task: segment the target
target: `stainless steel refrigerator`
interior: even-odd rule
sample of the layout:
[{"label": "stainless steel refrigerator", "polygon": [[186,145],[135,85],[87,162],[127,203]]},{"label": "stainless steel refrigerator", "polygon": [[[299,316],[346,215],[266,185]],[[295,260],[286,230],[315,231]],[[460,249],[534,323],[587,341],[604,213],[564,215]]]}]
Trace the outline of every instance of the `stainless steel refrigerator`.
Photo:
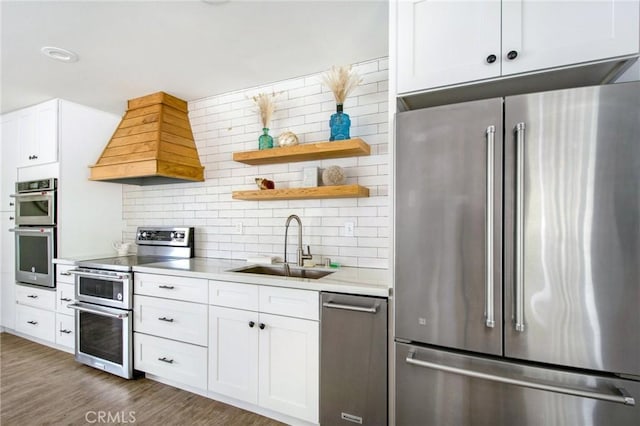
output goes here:
[{"label": "stainless steel refrigerator", "polygon": [[491,99],[398,113],[396,123],[395,299],[396,419],[397,425],[640,425],[640,165],[640,81]]}]

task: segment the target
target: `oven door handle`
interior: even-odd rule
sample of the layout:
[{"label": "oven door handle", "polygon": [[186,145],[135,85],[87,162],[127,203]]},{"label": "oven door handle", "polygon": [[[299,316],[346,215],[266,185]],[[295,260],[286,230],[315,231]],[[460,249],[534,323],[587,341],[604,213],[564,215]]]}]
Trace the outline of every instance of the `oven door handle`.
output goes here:
[{"label": "oven door handle", "polygon": [[39,226],[34,226],[32,227],[28,227],[10,228],[9,231],[12,232],[23,233],[46,234],[52,234],[54,228],[50,226],[45,226],[37,227]]},{"label": "oven door handle", "polygon": [[33,191],[35,192],[10,194],[9,196],[12,198],[17,198],[30,197],[39,196],[37,197],[45,196],[49,197],[53,196],[53,191]]},{"label": "oven door handle", "polygon": [[108,281],[118,281],[127,279],[131,279],[130,278],[129,274],[119,274],[115,275],[99,274],[73,269],[67,271],[68,273],[80,276],[81,277],[93,278]]},{"label": "oven door handle", "polygon": [[67,307],[81,312],[85,312],[108,317],[112,318],[121,319],[127,318],[129,316],[129,312],[124,312],[116,314],[99,308],[89,308],[84,305],[76,304],[68,304]]}]

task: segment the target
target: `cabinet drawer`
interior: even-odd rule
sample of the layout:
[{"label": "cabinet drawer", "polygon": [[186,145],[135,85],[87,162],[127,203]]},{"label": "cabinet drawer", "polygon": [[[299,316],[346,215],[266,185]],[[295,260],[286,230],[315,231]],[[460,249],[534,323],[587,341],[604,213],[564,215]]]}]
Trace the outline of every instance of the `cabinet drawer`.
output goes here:
[{"label": "cabinet drawer", "polygon": [[178,301],[135,295],[134,300],[134,330],[140,332],[205,346],[207,345],[207,319],[208,306],[187,302]]},{"label": "cabinet drawer", "polygon": [[44,289],[27,286],[16,285],[16,300],[19,304],[32,306],[53,311],[56,307],[56,293],[55,289]]},{"label": "cabinet drawer", "polygon": [[134,368],[138,370],[201,389],[207,389],[207,349],[197,346],[138,333],[134,333]]},{"label": "cabinet drawer", "polygon": [[209,303],[213,305],[257,311],[259,304],[259,293],[257,285],[235,283],[209,280]]},{"label": "cabinet drawer", "polygon": [[56,344],[67,347],[73,349],[75,345],[75,320],[74,316],[67,315],[56,313],[55,318],[56,318],[55,333],[55,340]]},{"label": "cabinet drawer", "polygon": [[19,332],[24,333],[43,340],[54,342],[55,338],[55,313],[52,311],[47,311],[29,306],[17,305],[16,308],[16,330]]},{"label": "cabinet drawer", "polygon": [[259,308],[260,312],[315,320],[319,320],[319,293],[315,291],[276,287],[260,286],[259,291]]},{"label": "cabinet drawer", "polygon": [[56,272],[56,283],[63,283],[74,284],[74,276],[70,273],[68,271],[75,268],[75,265],[71,265],[55,264]]},{"label": "cabinet drawer", "polygon": [[134,273],[134,293],[143,295],[160,297],[172,299],[202,303],[206,303],[208,288],[206,279],[189,278],[141,273]]},{"label": "cabinet drawer", "polygon": [[56,311],[63,314],[70,315],[74,315],[74,311],[67,306],[75,300],[75,285],[71,284],[61,283],[57,283],[56,296]]}]

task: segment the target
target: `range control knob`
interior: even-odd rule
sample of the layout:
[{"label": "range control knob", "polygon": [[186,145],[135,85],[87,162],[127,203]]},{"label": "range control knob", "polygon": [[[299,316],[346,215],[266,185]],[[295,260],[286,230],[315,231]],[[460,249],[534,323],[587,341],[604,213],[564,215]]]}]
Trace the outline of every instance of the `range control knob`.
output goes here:
[{"label": "range control knob", "polygon": [[143,237],[141,238],[146,238],[148,235],[149,234],[145,231],[143,231],[141,235]]},{"label": "range control knob", "polygon": [[170,238],[173,239],[177,237],[175,236],[177,236],[175,232],[171,232],[170,234]]}]

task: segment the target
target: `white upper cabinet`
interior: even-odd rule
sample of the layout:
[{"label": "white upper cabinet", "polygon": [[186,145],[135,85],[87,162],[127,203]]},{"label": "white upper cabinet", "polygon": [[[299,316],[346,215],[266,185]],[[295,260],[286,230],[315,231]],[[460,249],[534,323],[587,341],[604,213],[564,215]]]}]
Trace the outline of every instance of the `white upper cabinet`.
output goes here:
[{"label": "white upper cabinet", "polygon": [[19,122],[19,129],[18,140],[19,150],[18,167],[30,166],[49,163],[56,162],[58,158],[58,100],[55,99],[32,107],[26,108],[18,112]]},{"label": "white upper cabinet", "polygon": [[451,1],[414,0],[397,2],[397,93],[405,93],[550,69],[639,54],[640,15],[638,0],[560,1],[518,0],[492,1]]},{"label": "white upper cabinet", "polygon": [[3,115],[2,120],[2,135],[1,146],[2,170],[0,188],[1,193],[0,198],[0,211],[9,211],[13,212],[15,209],[15,200],[9,196],[15,193],[15,186],[17,175],[16,163],[18,162],[19,152],[19,144],[18,144],[20,120],[17,113]]},{"label": "white upper cabinet", "polygon": [[[444,86],[462,82],[496,77],[500,75],[500,66],[498,58],[500,54],[500,30],[501,6],[500,2],[482,1],[469,2],[447,1],[414,0],[397,2],[397,70],[398,92],[403,93],[433,87]],[[492,63],[486,61],[491,54],[497,57]]]}]

